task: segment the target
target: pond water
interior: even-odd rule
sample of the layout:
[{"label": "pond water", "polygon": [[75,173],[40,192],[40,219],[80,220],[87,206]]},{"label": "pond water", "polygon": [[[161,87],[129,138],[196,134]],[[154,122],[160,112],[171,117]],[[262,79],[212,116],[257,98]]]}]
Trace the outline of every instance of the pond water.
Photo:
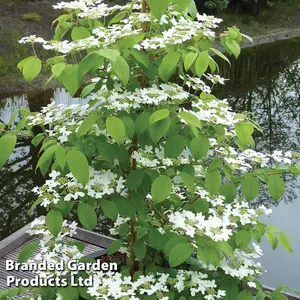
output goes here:
[{"label": "pond water", "polygon": [[[272,152],[277,149],[300,151],[300,39],[286,41],[257,47],[249,49],[244,49],[238,61],[232,61],[231,69],[221,62],[222,75],[230,79],[225,87],[218,88],[215,94],[220,97],[229,99],[232,108],[236,111],[250,111],[254,113],[263,130],[264,134],[255,136],[257,150]],[[289,233],[297,239],[292,242],[294,249],[294,254],[290,255],[280,247],[274,252],[265,240],[261,243],[265,254],[262,260],[263,267],[268,270],[262,281],[266,286],[275,287],[281,284],[286,284],[295,289],[300,290],[300,191],[300,181],[287,177],[287,189],[279,204],[275,205],[269,197],[267,190],[263,191],[259,198],[255,200],[255,205],[264,204],[273,208],[273,214],[263,221]],[[18,143],[17,148],[4,168],[0,171],[0,240],[4,238],[26,224],[38,214],[44,213],[38,210],[30,217],[27,212],[35,198],[31,191],[34,186],[42,183],[42,177],[34,171],[38,152],[30,146],[30,142],[25,140]],[[39,91],[29,93],[25,95],[17,95],[10,97],[0,97],[0,121],[8,122],[13,112],[18,108],[26,106],[35,111],[44,106],[53,98],[57,104],[61,103],[68,104],[80,103],[80,99],[73,99],[62,89]],[[104,221],[98,231],[107,234],[108,224]]]}]

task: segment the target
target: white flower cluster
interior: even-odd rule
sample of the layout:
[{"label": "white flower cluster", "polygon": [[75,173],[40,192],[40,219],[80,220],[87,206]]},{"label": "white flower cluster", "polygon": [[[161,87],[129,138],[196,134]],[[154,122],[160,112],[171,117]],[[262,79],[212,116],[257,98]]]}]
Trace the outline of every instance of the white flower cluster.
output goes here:
[{"label": "white flower cluster", "polygon": [[240,153],[235,150],[235,149],[231,147],[228,149],[219,149],[222,154],[224,154],[224,160],[235,169],[237,169],[243,172],[246,172],[252,169],[254,165],[258,166],[262,168],[269,167],[275,164],[291,165],[293,159],[292,152],[289,151],[284,153],[281,151],[275,151],[271,154],[267,154],[256,151],[252,149],[248,149]]},{"label": "white flower cluster", "polygon": [[169,21],[172,25],[172,27],[164,31],[162,31],[161,36],[155,36],[144,40],[139,44],[135,46],[138,49],[142,48],[145,49],[154,49],[165,48],[171,45],[178,44],[182,44],[193,39],[205,36],[211,38],[215,36],[214,32],[210,29],[216,28],[217,24],[221,22],[221,19],[218,19],[211,16],[201,15],[197,14],[197,21],[193,21],[190,19],[183,16],[180,16],[178,20],[174,17]]},{"label": "white flower cluster", "polygon": [[[82,252],[67,237],[71,237],[76,234],[77,226],[77,222],[68,223],[68,221],[64,220],[61,231],[56,237],[52,235],[47,229],[44,219],[37,219],[32,222],[31,229],[26,232],[32,235],[38,235],[43,237],[39,241],[39,246],[38,253],[35,254],[33,258],[28,261],[28,263],[37,263],[44,262],[47,264],[51,264],[55,265],[58,261],[63,263],[66,267],[70,260],[78,260],[83,257]],[[66,268],[60,271],[56,270],[44,270],[46,271],[37,270],[36,273],[40,278],[63,277],[65,278],[68,274],[76,274],[76,271],[71,271]]]},{"label": "white flower cluster", "polygon": [[141,275],[137,280],[132,281],[131,277],[124,277],[119,273],[105,273],[101,272],[95,273],[93,278],[94,282],[93,287],[88,288],[88,293],[100,300],[122,299],[139,300],[141,295],[156,296],[156,299],[163,300],[168,300],[170,296],[165,296],[170,289],[171,285],[177,292],[188,291],[192,297],[202,294],[206,300],[211,300],[220,299],[227,294],[222,290],[218,290],[215,280],[209,280],[207,274],[202,274],[201,272],[182,270],[178,270],[177,276],[173,279],[169,274],[159,273],[148,275]]},{"label": "white flower cluster", "polygon": [[[169,222],[172,224],[172,229],[175,231],[193,238],[198,235],[199,236],[205,235],[216,241],[228,241],[231,235],[235,232],[239,222],[243,225],[256,225],[259,216],[263,214],[268,215],[273,211],[262,206],[256,209],[257,210],[250,208],[248,203],[244,201],[240,203],[237,201],[231,204],[225,204],[223,196],[218,196],[217,199],[213,199],[212,202],[218,204],[217,206],[209,209],[208,216],[203,215],[201,212],[196,214],[190,211],[185,210],[173,212],[168,215]],[[203,198],[202,201],[206,201]]]},{"label": "white flower cluster", "polygon": [[[204,121],[218,125],[223,125],[231,127],[240,120],[235,119],[235,113],[231,111],[231,110],[226,99],[222,100],[209,98],[204,100],[199,99],[199,100],[194,102],[193,105],[194,110],[189,110],[189,112],[194,114],[199,120]],[[186,109],[182,109],[183,111]]]},{"label": "white flower cluster", "polygon": [[29,125],[38,125],[44,127],[46,124],[46,132],[48,132],[48,135],[52,137],[56,137],[58,141],[62,144],[68,141],[68,136],[76,132],[83,121],[90,111],[88,105],[80,106],[75,104],[68,106],[61,104],[55,106],[55,102],[53,102],[47,106],[42,108],[41,113],[37,113],[28,117]]},{"label": "white flower cluster", "polygon": [[190,94],[182,89],[183,88],[176,84],[172,83],[167,84],[153,85],[150,87],[143,88],[132,91],[125,90],[124,88],[117,84],[114,85],[114,89],[110,91],[105,86],[95,94],[90,95],[90,100],[97,100],[96,107],[104,107],[109,109],[113,109],[117,111],[122,111],[120,110],[129,111],[135,109],[140,108],[146,105],[152,105],[157,106],[165,104],[177,105],[190,98]]},{"label": "white flower cluster", "polygon": [[79,200],[86,195],[87,195],[95,199],[100,199],[106,196],[108,196],[114,193],[118,193],[123,196],[127,196],[127,190],[124,184],[126,180],[109,170],[94,171],[93,169],[90,169],[90,181],[84,186],[70,173],[65,176],[60,176],[60,172],[52,171],[49,175],[51,179],[47,180],[43,186],[34,188],[33,191],[39,198],[43,199],[41,206],[47,207],[53,204],[57,204],[60,200],[71,201]]}]

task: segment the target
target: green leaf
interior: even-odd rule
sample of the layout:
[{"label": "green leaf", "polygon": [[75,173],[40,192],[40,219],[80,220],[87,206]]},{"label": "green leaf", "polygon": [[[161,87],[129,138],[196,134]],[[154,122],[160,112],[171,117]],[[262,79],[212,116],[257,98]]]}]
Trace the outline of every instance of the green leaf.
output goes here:
[{"label": "green leaf", "polygon": [[84,87],[81,93],[80,97],[83,98],[90,94],[95,88],[97,83],[93,83],[91,84],[90,84]]},{"label": "green leaf", "polygon": [[103,160],[104,160],[111,163],[114,161],[115,153],[114,147],[110,144],[103,142],[97,142],[96,145],[96,147]]},{"label": "green leaf", "polygon": [[121,119],[118,118],[113,116],[114,117],[108,117],[106,120],[106,124],[107,130],[110,135],[118,144],[122,144],[124,138],[126,133],[125,127]]},{"label": "green leaf", "polygon": [[[159,67],[158,72],[158,73],[160,77],[163,81],[168,82],[170,78],[174,73],[177,67],[177,65],[181,57],[180,53],[176,52],[170,52],[164,57]],[[160,3],[162,2],[164,1],[160,1]]]},{"label": "green leaf", "polygon": [[115,62],[120,55],[120,52],[116,50],[112,49],[100,49],[98,52],[101,56],[108,59],[113,62]]},{"label": "green leaf", "polygon": [[118,23],[126,16],[127,12],[126,11],[122,11],[116,15],[110,20],[109,25],[111,25],[117,23]]},{"label": "green leaf", "polygon": [[65,68],[66,64],[64,63],[58,63],[54,65],[51,68],[52,73],[54,78],[58,78],[61,74]]},{"label": "green leaf", "polygon": [[80,137],[82,136],[91,129],[96,122],[99,118],[99,115],[95,113],[93,114],[91,114],[87,117],[84,120],[80,126],[77,132],[78,137]]},{"label": "green leaf", "polygon": [[225,39],[225,44],[231,52],[232,53],[233,53],[236,59],[239,57],[241,50],[239,45],[235,40],[228,38]]},{"label": "green leaf", "polygon": [[60,200],[59,202],[55,204],[55,208],[59,209],[65,217],[70,213],[73,207],[74,203],[73,201],[68,201]]},{"label": "green leaf", "polygon": [[266,234],[266,237],[273,250],[275,250],[277,248],[278,244],[278,240],[276,235],[272,232],[268,231]]},{"label": "green leaf", "polygon": [[73,28],[71,33],[71,37],[73,41],[77,41],[82,39],[86,39],[86,38],[90,37],[90,33],[88,29],[84,27],[80,26],[81,27],[75,27]]},{"label": "green leaf", "polygon": [[245,291],[240,292],[237,297],[236,300],[254,300],[254,296],[248,291],[244,290]]},{"label": "green leaf", "polygon": [[35,169],[40,168],[41,172],[42,175],[45,176],[51,164],[53,156],[54,156],[55,152],[59,145],[54,145],[50,147],[43,153],[43,154],[39,159]]},{"label": "green leaf", "polygon": [[105,199],[101,199],[100,201],[100,205],[106,217],[110,218],[108,219],[116,220],[118,216],[118,210],[116,204],[113,202]]},{"label": "green leaf", "polygon": [[61,146],[59,145],[56,149],[55,153],[55,157],[58,164],[62,170],[64,169],[67,159],[67,157],[65,149]]},{"label": "green leaf", "polygon": [[142,134],[145,130],[146,131],[149,126],[150,112],[145,112],[141,114],[136,118],[135,125],[135,129],[138,135]]},{"label": "green leaf", "polygon": [[184,120],[184,121],[190,125],[196,126],[197,127],[201,129],[201,122],[195,115],[191,113],[186,111],[183,111],[179,113],[178,116]]},{"label": "green leaf", "polygon": [[272,199],[278,202],[280,198],[281,198],[285,191],[285,185],[283,180],[279,174],[275,174],[268,177],[268,189]]},{"label": "green leaf", "polygon": [[280,233],[278,237],[279,239],[280,245],[287,251],[291,254],[292,254],[293,250],[292,246],[289,241],[287,237],[282,233]]},{"label": "green leaf", "polygon": [[167,139],[167,140],[164,146],[164,151],[165,157],[173,158],[177,158],[184,150],[185,146],[185,140],[182,136],[178,135],[176,135]]},{"label": "green leaf", "polygon": [[189,243],[178,243],[170,252],[169,259],[169,263],[171,267],[175,267],[183,263],[193,254],[194,250],[193,246]]},{"label": "green leaf", "polygon": [[171,3],[173,1],[169,0],[147,0],[147,2],[154,16],[158,19],[160,19],[163,14],[164,14]]},{"label": "green leaf", "polygon": [[180,175],[183,183],[191,193],[193,193],[195,189],[195,187],[194,176],[193,176],[190,174],[186,172],[181,172]]},{"label": "green leaf", "polygon": [[39,247],[39,243],[37,242],[30,242],[30,243],[23,247],[18,256],[18,261],[19,263],[23,263],[27,261],[37,249]]},{"label": "green leaf", "polygon": [[81,81],[79,69],[79,65],[75,64],[73,65],[69,64],[65,66],[65,67],[58,79],[60,80],[60,81],[67,90],[71,96],[74,96],[77,91],[80,87],[81,85]]},{"label": "green leaf", "polygon": [[235,184],[231,183],[227,183],[223,185],[222,185],[219,192],[220,192],[221,195],[225,196],[225,202],[227,203],[231,203],[235,200],[236,196],[236,188]]},{"label": "green leaf", "polygon": [[144,67],[149,68],[150,68],[151,64],[148,56],[145,52],[136,50],[134,49],[131,50],[132,55],[136,58],[136,60],[144,66]]},{"label": "green leaf", "polygon": [[152,113],[149,119],[149,125],[151,125],[163,119],[168,117],[170,113],[171,112],[167,109],[162,109],[157,111],[153,113]]},{"label": "green leaf", "polygon": [[0,139],[0,150],[1,148],[0,155],[0,168],[2,168],[5,163],[6,163],[13,151],[15,147],[17,140],[16,136],[11,134],[5,134],[7,135],[3,135]]},{"label": "green leaf", "polygon": [[113,241],[108,248],[108,255],[110,255],[118,251],[121,247],[123,243],[123,241],[119,239],[114,241]]},{"label": "green leaf", "polygon": [[135,215],[136,211],[135,206],[132,200],[130,199],[128,199],[118,195],[115,195],[111,197],[111,200],[116,204],[119,214],[124,217],[128,217],[133,218]]},{"label": "green leaf", "polygon": [[219,190],[221,183],[221,175],[218,169],[213,169],[215,170],[208,171],[206,172],[205,179],[205,184],[208,192],[212,193],[210,194],[214,194]]},{"label": "green leaf", "polygon": [[202,76],[206,71],[209,65],[209,61],[210,61],[208,53],[205,51],[199,54],[195,64],[195,70],[198,77],[201,78]]},{"label": "green leaf", "polygon": [[78,300],[79,298],[79,296],[77,288],[72,286],[68,286],[66,287],[60,287],[57,289],[59,293],[63,298],[65,300]]},{"label": "green leaf", "polygon": [[151,192],[154,202],[159,203],[157,202],[161,202],[164,200],[171,194],[173,185],[171,180],[168,176],[162,175],[158,177],[154,180],[154,181],[151,188]]},{"label": "green leaf", "polygon": [[136,240],[134,244],[134,253],[137,259],[141,260],[145,257],[147,248],[146,247],[146,246],[143,240],[139,239],[140,240]]},{"label": "green leaf", "polygon": [[198,53],[193,52],[189,52],[185,57],[184,63],[184,67],[186,71],[188,71],[195,61],[198,56]]},{"label": "green leaf", "polygon": [[[92,51],[80,61],[79,66],[78,75],[79,73],[79,78],[83,78],[84,75],[90,72],[91,73],[96,72],[99,67],[103,65],[104,61],[104,57],[99,54],[99,51]],[[95,85],[97,84],[95,83],[94,83]]]},{"label": "green leaf", "polygon": [[25,79],[30,82],[39,74],[42,68],[42,64],[40,59],[35,56],[32,56],[25,59],[18,64],[18,67],[22,72]]},{"label": "green leaf", "polygon": [[62,213],[57,209],[52,209],[47,213],[46,218],[46,224],[47,228],[52,235],[57,236],[60,232],[62,227],[63,219]]},{"label": "green leaf", "polygon": [[131,172],[128,177],[127,184],[128,188],[131,190],[133,190],[139,187],[141,184],[144,178],[145,172],[146,171],[138,169]]},{"label": "green leaf", "polygon": [[87,229],[89,230],[93,230],[97,224],[97,219],[98,219],[95,211],[91,206],[85,203],[79,203],[78,208],[78,215],[80,223]]},{"label": "green leaf", "polygon": [[196,136],[198,137],[193,138],[190,144],[190,150],[193,157],[198,160],[205,156],[208,152],[210,148],[210,144],[209,140],[206,136],[202,135]]},{"label": "green leaf", "polygon": [[116,74],[120,80],[124,85],[127,85],[129,80],[129,68],[128,64],[125,59],[121,56],[118,56],[112,67],[112,69]]},{"label": "green leaf", "polygon": [[239,140],[242,144],[246,146],[249,144],[250,144],[253,148],[255,144],[253,139],[252,136],[254,129],[252,124],[245,122],[241,122],[243,123],[239,123],[235,124],[235,128],[236,134]]},{"label": "green leaf", "polygon": [[173,0],[174,4],[175,2],[181,10],[182,11],[186,10],[188,7],[191,1],[192,0]]},{"label": "green leaf", "polygon": [[229,60],[223,53],[216,49],[212,48],[209,49],[211,50],[220,57],[224,60],[230,65],[231,65],[230,61]]},{"label": "green leaf", "polygon": [[232,248],[227,242],[223,241],[218,241],[217,243],[216,241],[215,247],[224,253],[225,255],[229,257],[233,257],[234,255],[233,249]]},{"label": "green leaf", "polygon": [[70,170],[74,177],[84,186],[88,183],[89,179],[89,166],[88,161],[84,154],[80,151],[76,150],[69,150],[67,154],[67,163]]},{"label": "green leaf", "polygon": [[155,143],[159,142],[162,137],[166,134],[170,126],[170,117],[167,117],[151,125],[149,129],[151,139],[152,139],[154,143]]},{"label": "green leaf", "polygon": [[237,232],[236,237],[236,241],[237,247],[238,245],[240,249],[244,249],[250,244],[251,240],[251,235],[250,231],[246,230],[241,230]]},{"label": "green leaf", "polygon": [[121,119],[125,127],[125,131],[126,135],[129,139],[132,139],[135,132],[135,125],[134,121],[130,118],[126,116],[122,116],[124,117],[121,117]]},{"label": "green leaf", "polygon": [[259,193],[260,187],[260,186],[259,182],[257,178],[253,176],[248,176],[243,180],[242,185],[242,191],[244,196],[247,201],[250,201],[257,197]]}]

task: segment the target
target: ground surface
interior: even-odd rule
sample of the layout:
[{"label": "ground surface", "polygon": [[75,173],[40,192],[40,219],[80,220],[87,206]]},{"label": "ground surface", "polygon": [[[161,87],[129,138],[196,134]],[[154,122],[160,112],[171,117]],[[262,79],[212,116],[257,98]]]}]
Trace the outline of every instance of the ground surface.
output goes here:
[{"label": "ground surface", "polygon": [[[52,5],[60,1],[56,0],[37,0],[33,1],[23,0],[0,0],[0,99],[4,95],[21,93],[27,90],[42,88],[47,78],[46,76],[41,76],[30,85],[21,77],[16,65],[21,60],[29,54],[31,51],[17,42],[21,37],[33,34],[47,39],[51,38],[52,34],[51,24],[54,19],[59,16],[60,12],[52,9]],[[300,5],[287,7],[287,6],[278,5],[266,11],[263,11],[258,17],[254,17],[246,15],[241,16],[234,14],[223,14],[216,15],[224,19],[222,30],[229,26],[236,25],[244,32],[255,38],[255,43],[259,44],[287,38],[291,37],[300,36]],[[40,16],[40,20],[24,20],[24,15],[35,13]]]}]

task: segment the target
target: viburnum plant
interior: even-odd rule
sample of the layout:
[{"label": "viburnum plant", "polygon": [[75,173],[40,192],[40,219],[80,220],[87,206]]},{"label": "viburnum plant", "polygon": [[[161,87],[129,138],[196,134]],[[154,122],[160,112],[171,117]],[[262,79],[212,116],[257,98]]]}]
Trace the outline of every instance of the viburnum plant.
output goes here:
[{"label": "viburnum plant", "polygon": [[[53,262],[64,261],[65,266],[71,258],[84,262],[82,245],[65,239],[76,232],[76,224],[62,220],[72,213],[77,213],[81,226],[93,231],[103,215],[115,222],[110,232],[118,238],[108,248],[109,255],[118,251],[126,254],[127,261],[118,272],[75,272],[67,269],[62,272],[38,271],[40,278],[67,278],[71,275],[93,276],[93,287],[31,287],[1,291],[2,297],[8,298],[24,291],[32,293],[26,299],[115,299],[164,299],[205,299],[246,300],[255,298],[248,288],[257,290],[256,299],[263,299],[271,294],[263,290],[259,280],[264,271],[257,259],[263,254],[258,244],[265,234],[274,250],[279,243],[290,253],[292,249],[286,233],[260,222],[259,217],[272,212],[264,206],[253,208],[250,202],[259,195],[261,185],[267,185],[273,199],[278,202],[284,192],[283,176],[287,173],[299,175],[300,171],[296,153],[275,151],[272,155],[254,151],[255,144],[252,135],[259,127],[251,118],[251,114],[237,114],[231,111],[226,101],[217,99],[210,91],[216,83],[224,84],[224,79],[219,76],[214,54],[230,62],[216,47],[222,46],[229,55],[240,56],[240,43],[245,36],[234,26],[217,37],[214,32],[221,20],[211,16],[197,14],[193,0],[135,0],[123,6],[108,6],[100,0],[79,0],[59,3],[53,7],[65,11],[56,21],[55,38],[50,42],[32,35],[19,41],[32,45],[34,55],[20,62],[18,66],[27,80],[31,81],[41,72],[43,62],[37,56],[36,43],[52,53],[43,66],[52,72],[49,80],[56,79],[72,96],[78,95],[89,100],[86,106],[47,105],[38,113],[23,112],[23,121],[9,131],[2,130],[0,166],[4,164],[13,150],[19,134],[32,137],[32,145],[40,147],[41,156],[36,166],[46,178],[45,185],[33,189],[38,198],[32,206],[41,205],[48,210],[45,221],[39,219],[34,222],[29,233],[43,236],[39,243],[31,243],[20,252],[19,261]],[[272,299],[288,299],[280,293],[286,286],[281,286],[272,293]],[[44,131],[33,137],[31,130],[32,126],[39,126]]]}]

